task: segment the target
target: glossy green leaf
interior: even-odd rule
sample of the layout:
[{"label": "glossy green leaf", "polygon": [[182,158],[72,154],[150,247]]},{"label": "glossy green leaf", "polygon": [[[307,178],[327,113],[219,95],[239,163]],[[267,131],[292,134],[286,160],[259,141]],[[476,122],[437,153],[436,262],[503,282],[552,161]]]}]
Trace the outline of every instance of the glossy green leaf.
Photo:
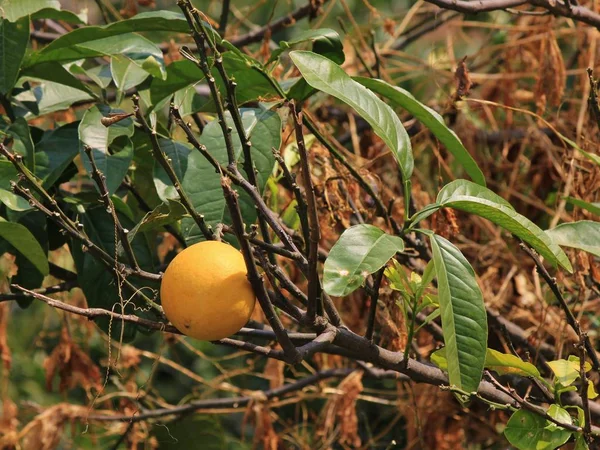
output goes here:
[{"label": "glossy green leaf", "polygon": [[579,207],[588,211],[597,216],[600,216],[600,203],[592,203],[588,202],[572,197],[567,197],[567,202],[571,204]]},{"label": "glossy green leaf", "polygon": [[[159,48],[151,41],[144,37],[134,33],[112,35],[105,33],[95,33],[94,30],[98,27],[82,27],[71,32],[54,41],[40,51],[32,53],[23,64],[28,67],[47,62],[57,62],[64,63],[81,59],[122,54],[137,54],[141,58],[152,56],[161,61],[163,56]],[[73,34],[77,32],[84,32],[87,38],[80,42],[75,39],[71,42],[68,37],[74,38]]]},{"label": "glossy green leaf", "polygon": [[156,105],[176,92],[189,86],[199,82],[204,78],[204,75],[199,67],[193,61],[185,60],[175,61],[166,67],[166,75],[165,79],[157,78],[153,78],[150,88],[152,105]]},{"label": "glossy green leaf", "polygon": [[24,211],[32,209],[32,205],[29,205],[28,201],[8,190],[2,189],[0,187],[0,203],[4,204],[8,209],[15,211]]},{"label": "glossy green leaf", "polygon": [[569,223],[563,223],[552,229],[545,231],[555,243],[561,246],[579,249],[600,257],[600,222],[586,220]]},{"label": "glossy green leaf", "polygon": [[[563,359],[559,359],[554,361],[549,361],[548,365],[554,374],[557,382],[564,386],[569,386],[580,377],[580,363],[579,358],[571,356],[567,360]],[[584,366],[587,373],[591,369],[591,365],[587,361]]]},{"label": "glossy green leaf", "polygon": [[541,379],[541,376],[538,370],[533,364],[524,361],[515,355],[503,353],[487,348],[485,367],[496,372],[501,375],[512,374],[523,376],[529,376]]},{"label": "glossy green leaf", "polygon": [[[133,146],[129,137],[133,135],[134,130],[132,118],[127,118],[106,128],[101,122],[102,117],[111,113],[122,112],[102,106],[102,112],[97,105],[86,111],[79,125],[80,154],[82,162],[88,172],[91,173],[91,164],[83,149],[84,144],[90,147],[98,169],[106,176],[106,183],[110,194],[114,193],[121,183],[128,169],[133,156]],[[109,145],[113,151],[109,153]]]},{"label": "glossy green leaf", "polygon": [[405,90],[399,87],[391,85],[383,80],[370,78],[358,77],[354,77],[354,80],[376,93],[383,96],[392,102],[396,106],[400,106],[411,114],[431,131],[464,168],[466,172],[474,182],[485,187],[486,183],[485,177],[478,165],[464,146],[458,137],[445,123],[443,118],[437,112],[416,100],[412,94]]},{"label": "glossy green leaf", "polygon": [[572,273],[572,267],[565,253],[548,235],[530,220],[516,212],[508,202],[488,189],[466,180],[457,180],[448,184],[439,192],[436,202],[444,207],[449,207],[465,211],[485,218],[500,226],[523,240],[554,265],[559,265]]},{"label": "glossy green leaf", "polygon": [[311,52],[301,51],[290,52],[290,57],[308,84],[314,88],[326,93],[349,105],[372,126],[373,130],[386,144],[394,156],[400,168],[404,181],[409,180],[413,170],[414,164],[410,140],[401,122],[393,110],[371,91],[355,81],[340,67],[327,58]]},{"label": "glossy green leaf", "polygon": [[41,139],[36,145],[36,166],[35,175],[42,180],[43,186],[47,189],[55,183],[68,166],[79,153],[79,143],[78,130],[79,122],[73,122],[55,129],[45,132]]},{"label": "glossy green leaf", "polygon": [[575,443],[575,445],[573,450],[589,450],[589,446],[587,443],[583,434],[578,434]]},{"label": "glossy green leaf", "polygon": [[71,11],[55,9],[54,7],[45,7],[31,14],[31,20],[50,19],[50,20],[61,21],[79,25],[83,25],[87,24],[88,20],[87,8],[82,8],[80,13],[77,14]]},{"label": "glossy green leaf", "polygon": [[0,240],[6,241],[26,258],[43,275],[49,274],[49,267],[47,257],[47,252],[44,251],[32,233],[23,225],[18,223],[8,222],[0,217]]},{"label": "glossy green leaf", "polygon": [[29,18],[25,17],[15,22],[10,22],[6,19],[0,19],[0,95],[6,95],[10,94],[17,80],[18,75],[27,47],[29,39]]},{"label": "glossy green leaf", "polygon": [[121,91],[125,91],[134,87],[142,83],[150,74],[133,61],[132,59],[124,55],[118,54],[120,55],[113,55],[111,59],[111,64],[110,64],[112,76],[116,86]]},{"label": "glossy green leaf", "polygon": [[487,339],[487,319],[483,296],[476,281],[475,274],[472,268],[459,249],[447,240],[437,235],[431,234],[430,239],[438,285],[438,300],[440,305],[442,326],[448,364],[449,383],[467,392],[477,391],[481,379],[486,357]]},{"label": "glossy green leaf", "polygon": [[[266,102],[280,97],[278,93],[272,85],[268,78],[263,72],[261,67],[250,58],[237,52],[232,51],[228,51],[222,54],[224,67],[229,77],[237,83],[236,92],[236,98],[239,106],[243,105],[249,102],[258,100],[262,102]],[[217,84],[218,89],[222,93],[226,92],[225,86],[220,76],[216,67],[213,67],[211,72]],[[214,112],[214,103],[211,98],[202,108],[203,111]]]},{"label": "glossy green leaf", "polygon": [[76,89],[85,92],[92,96],[96,96],[86,85],[57,62],[45,62],[26,68],[21,72],[21,76],[32,80],[49,81]]},{"label": "glossy green leaf", "polygon": [[19,117],[6,130],[8,134],[12,136],[13,142],[12,150],[23,157],[23,160],[26,166],[31,172],[35,172],[35,151],[33,142],[31,137],[29,125],[23,117]]},{"label": "glossy green leaf", "polygon": [[272,52],[267,64],[278,59],[283,52],[295,45],[307,42],[311,42],[313,46],[312,51],[328,58],[337,64],[342,64],[345,59],[342,42],[339,35],[335,30],[324,28],[322,29],[315,29],[307,30],[296,35],[291,41],[279,41],[279,48]]},{"label": "glossy green leaf", "polygon": [[47,81],[35,86],[30,90],[21,93],[14,98],[22,102],[31,102],[35,104],[37,108],[31,115],[36,116],[40,116],[61,110],[67,109],[75,103],[82,101],[87,101],[95,99],[91,95],[79,89],[77,89],[58,83]]},{"label": "glossy green leaf", "polygon": [[137,225],[128,233],[128,238],[131,242],[138,232],[144,232],[154,230],[176,222],[187,214],[185,207],[177,201],[169,199],[166,203],[163,203],[147,213]]},{"label": "glossy green leaf", "polygon": [[[107,267],[87,252],[83,252],[81,241],[72,241],[70,246],[77,271],[79,284],[85,295],[89,307],[98,307],[126,314],[147,315],[145,305],[142,300],[136,297],[127,286],[123,286],[120,295],[113,271],[108,270]],[[80,208],[78,212],[79,220],[84,226],[85,231],[92,241],[110,255],[115,255],[115,228],[111,215],[107,214],[103,207],[93,207],[86,209]],[[138,263],[142,269],[150,271],[154,270],[151,252],[147,243],[143,238],[141,234],[132,240],[132,247]],[[122,323],[118,321],[101,320],[96,322],[107,333],[110,328],[112,339],[120,340]],[[131,279],[142,292],[152,296],[149,287],[157,288],[156,284],[145,280]],[[124,334],[124,340],[131,340],[135,335],[135,327],[125,323]],[[124,214],[118,214],[121,223],[126,229],[131,229],[135,226]],[[124,260],[122,253],[119,259]]]},{"label": "glossy green leaf", "polygon": [[[187,168],[182,183],[184,189],[189,196],[196,210],[205,216],[207,223],[213,226],[223,222],[229,223],[226,204],[222,192],[220,177],[211,164],[197,151],[193,151],[189,156]],[[257,173],[259,191],[263,191],[267,180],[273,169],[275,162],[271,148],[279,148],[281,141],[281,119],[277,113],[262,107],[254,109],[241,109],[242,119],[246,133],[250,138],[252,145],[252,157]],[[208,151],[222,164],[227,164],[227,153],[221,129],[216,120],[206,126],[199,141],[207,147]],[[254,223],[256,219],[256,212],[254,204],[242,189],[237,189],[240,195],[239,199],[240,207],[246,226]],[[182,221],[182,234],[190,245],[203,239],[202,234],[193,220],[185,217]],[[234,151],[241,169],[243,158],[241,144],[231,119],[227,119],[228,125],[233,128],[232,136]]]},{"label": "glossy green leaf", "polygon": [[513,413],[506,426],[504,433],[508,441],[515,447],[520,450],[553,450],[567,442],[572,433],[561,428],[552,430],[548,428],[549,422],[543,417],[527,410],[522,409]]},{"label": "glossy green leaf", "polygon": [[[11,283],[17,284],[27,289],[35,289],[40,288],[47,273],[42,272],[39,268],[37,263],[33,261],[26,255],[17,251],[15,262],[18,268],[17,274],[11,279]],[[47,255],[49,248],[46,217],[42,212],[37,210],[26,213],[20,217],[18,223],[26,228],[33,236],[44,255]],[[29,306],[34,299],[26,299],[18,302],[19,306],[25,308]]]},{"label": "glossy green leaf", "polygon": [[[184,179],[187,169],[189,156],[192,151],[192,147],[186,143],[174,141],[162,138],[159,139],[160,147],[170,161],[170,164],[174,171],[177,177],[180,181]],[[172,184],[167,174],[159,163],[155,160],[154,165],[154,182],[159,198],[164,202],[171,200],[178,199],[179,196],[175,188]]]},{"label": "glossy green leaf", "polygon": [[0,11],[5,18],[12,22],[46,8],[51,8],[59,11],[61,7],[59,0],[3,0],[0,4]]},{"label": "glossy green leaf", "polygon": [[366,224],[359,224],[346,229],[331,249],[324,265],[323,288],[329,294],[335,296],[345,296],[357,289],[363,284],[367,276],[382,268],[396,253],[404,250],[404,243],[402,239],[396,236],[389,235],[377,227]]},{"label": "glossy green leaf", "polygon": [[16,182],[18,178],[16,170],[12,164],[7,160],[0,159],[0,202],[13,211],[22,211],[31,209],[31,207],[27,201],[13,193],[11,187],[11,181]]},{"label": "glossy green leaf", "polygon": [[[511,374],[542,379],[538,369],[532,364],[524,361],[514,355],[502,353],[492,349],[488,348],[486,352],[484,368],[494,371],[501,375]],[[446,347],[442,347],[431,354],[431,361],[435,363],[440,369],[448,371],[448,367],[446,355]]]}]

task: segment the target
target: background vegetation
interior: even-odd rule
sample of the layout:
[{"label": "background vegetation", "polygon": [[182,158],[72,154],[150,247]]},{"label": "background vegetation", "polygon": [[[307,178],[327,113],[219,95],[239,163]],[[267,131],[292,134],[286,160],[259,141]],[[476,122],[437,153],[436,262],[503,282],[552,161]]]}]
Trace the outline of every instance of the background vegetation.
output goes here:
[{"label": "background vegetation", "polygon": [[[265,247],[266,236],[278,245],[281,236],[260,221],[253,202],[235,182],[247,233],[256,222],[256,233],[239,240],[216,170],[187,142],[186,127],[225,166],[229,163],[216,100],[197,60],[206,54],[226,108],[231,103],[212,50],[199,53],[181,9],[172,1],[129,0],[63,3],[51,0],[0,0],[0,96],[2,101],[0,183],[0,351],[2,361],[0,447],[31,449],[78,448],[184,449],[195,448],[507,448],[507,439],[519,448],[593,447],[600,408],[593,388],[599,381],[596,351],[600,279],[600,150],[600,114],[594,77],[600,68],[600,11],[594,1],[580,3],[508,0],[387,2],[338,0],[302,2],[193,1],[203,19],[228,41],[204,29],[224,53],[226,73],[237,82],[234,106],[242,106],[264,202],[302,251],[302,258]],[[231,341],[201,342],[114,319],[90,320],[90,307],[132,315],[157,325],[165,321],[153,306],[161,272],[181,247],[207,237],[198,217],[193,217],[153,148],[151,129],[157,131],[160,144],[196,211],[227,241],[252,245],[282,322],[306,357],[294,365],[258,305],[249,327]],[[443,345],[448,327],[437,314],[441,287],[423,275],[433,250],[452,241],[477,276],[472,298],[481,293],[480,315],[487,319],[487,347],[506,355],[494,364],[488,356],[485,379],[475,370],[475,389],[467,389],[468,364],[432,353]],[[316,55],[324,55],[387,99],[409,135],[415,164],[410,186],[406,186],[406,147],[389,142],[360,109],[319,85],[325,77],[307,75]],[[377,267],[353,287],[337,290],[322,263],[342,234],[363,222],[389,233],[387,272]],[[347,329],[400,356],[410,356],[410,364],[377,360],[371,347],[351,353],[345,335],[293,315],[320,279]],[[459,192],[501,204],[503,198],[534,225],[525,231],[459,204]],[[448,192],[448,203],[419,224],[443,240],[406,232],[407,217],[434,203],[442,187]],[[308,227],[320,229],[318,278],[312,278],[297,260],[310,264]],[[511,434],[510,417],[530,410],[524,429],[536,439]],[[298,128],[284,94],[313,125]],[[457,364],[464,390],[433,365],[445,369]],[[381,79],[410,93],[380,90],[370,79]],[[454,179],[472,179],[463,191],[446,187]],[[297,212],[298,199],[314,197],[314,207]],[[317,333],[334,340],[307,350]],[[564,232],[542,232],[573,221],[579,226]],[[93,177],[94,165],[106,176],[106,186]],[[116,221],[136,237],[122,239]],[[485,185],[502,198],[494,198],[474,184]],[[127,256],[129,239],[139,271]],[[250,178],[240,156],[240,178]],[[108,116],[117,120],[107,128],[100,120]],[[284,166],[299,177],[296,186]],[[290,55],[289,48],[313,52]],[[427,281],[417,296],[421,274]],[[63,303],[48,306],[48,296]],[[465,400],[480,385],[480,395]]]}]

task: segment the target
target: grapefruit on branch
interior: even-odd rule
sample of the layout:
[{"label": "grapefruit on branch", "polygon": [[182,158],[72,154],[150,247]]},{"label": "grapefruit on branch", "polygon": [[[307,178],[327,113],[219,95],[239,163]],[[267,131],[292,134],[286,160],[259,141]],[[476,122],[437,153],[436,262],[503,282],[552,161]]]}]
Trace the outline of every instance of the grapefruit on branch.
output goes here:
[{"label": "grapefruit on branch", "polygon": [[247,278],[247,271],[243,256],[237,249],[225,243],[214,241],[204,241],[186,248],[175,257],[168,266],[163,276],[160,290],[162,307],[167,318],[182,334],[202,340],[216,340],[225,338],[235,333],[246,324],[252,313],[255,303],[255,295]]}]

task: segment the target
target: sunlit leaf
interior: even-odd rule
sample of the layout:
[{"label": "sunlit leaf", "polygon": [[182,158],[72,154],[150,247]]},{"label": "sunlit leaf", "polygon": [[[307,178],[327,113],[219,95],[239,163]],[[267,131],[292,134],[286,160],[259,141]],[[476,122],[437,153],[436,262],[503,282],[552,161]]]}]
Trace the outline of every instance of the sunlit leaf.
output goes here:
[{"label": "sunlit leaf", "polygon": [[409,180],[413,170],[414,164],[410,140],[404,127],[394,111],[371,91],[352,79],[341,67],[325,57],[311,52],[303,51],[295,51],[290,53],[290,57],[308,84],[314,88],[326,93],[349,105],[370,124],[374,131],[387,145],[399,165],[404,181]]},{"label": "sunlit leaf", "polygon": [[592,254],[596,256],[600,256],[600,222],[586,220],[569,223],[563,223],[552,229],[545,231],[555,243],[561,246],[579,249]]},{"label": "sunlit leaf", "polygon": [[530,220],[516,212],[512,206],[506,201],[488,189],[466,180],[456,180],[446,185],[438,194],[436,203],[444,207],[450,207],[483,217],[489,220],[514,234],[532,247],[541,255],[553,264],[561,266],[572,273],[572,267],[567,257],[561,248],[542,230]]},{"label": "sunlit leaf", "polygon": [[323,287],[328,294],[335,296],[345,296],[357,289],[363,284],[367,276],[382,268],[396,253],[404,250],[404,243],[401,238],[389,235],[377,227],[366,224],[360,224],[349,228],[343,233],[331,249],[324,266]]}]

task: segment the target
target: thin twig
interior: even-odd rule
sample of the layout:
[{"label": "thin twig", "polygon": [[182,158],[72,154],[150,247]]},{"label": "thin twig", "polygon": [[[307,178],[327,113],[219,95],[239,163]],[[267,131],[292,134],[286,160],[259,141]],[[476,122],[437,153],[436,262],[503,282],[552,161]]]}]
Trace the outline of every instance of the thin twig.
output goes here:
[{"label": "thin twig", "polygon": [[198,213],[191,201],[183,189],[181,183],[161,147],[157,135],[156,131],[150,128],[140,108],[139,97],[135,94],[132,98],[134,105],[134,112],[138,121],[150,139],[152,147],[152,153],[154,157],[159,163],[166,173],[171,181],[180,198],[182,204],[199,228],[206,240],[213,240],[215,237],[210,226],[205,223],[204,216]]},{"label": "thin twig", "polygon": [[290,186],[291,188],[297,203],[296,208],[300,220],[300,224],[303,235],[306,255],[308,254],[309,240],[308,207],[304,196],[297,183],[295,174],[292,173],[282,156],[277,149],[273,149],[273,153],[276,160],[278,162],[283,174],[284,178]]},{"label": "thin twig", "polygon": [[222,37],[225,37],[230,7],[230,0],[223,0],[222,8],[219,23],[219,32]]},{"label": "thin twig", "polygon": [[288,362],[295,364],[301,361],[301,355],[288,337],[282,324],[274,309],[264,285],[263,280],[256,267],[251,246],[248,240],[244,239],[245,230],[238,204],[237,193],[231,189],[230,181],[227,177],[222,177],[221,184],[226,202],[228,206],[232,221],[234,231],[237,237],[242,251],[248,272],[248,278],[250,282],[267,320],[277,336],[277,340],[282,347]]},{"label": "thin twig", "polygon": [[318,249],[321,235],[317,207],[308,155],[305,144],[302,127],[302,113],[297,111],[294,102],[289,104],[290,110],[294,124],[296,138],[303,174],[304,187],[308,210],[309,234],[308,271],[308,295],[307,320],[313,324],[317,317],[323,315],[323,304],[321,290],[321,284],[318,272]]},{"label": "thin twig", "polygon": [[370,298],[370,305],[369,312],[367,320],[367,327],[365,335],[365,338],[372,342],[373,339],[374,325],[375,321],[378,299],[379,293],[379,289],[384,275],[385,267],[383,267],[376,273]]},{"label": "thin twig", "polygon": [[129,231],[123,227],[119,219],[106,184],[106,177],[98,168],[93,155],[93,151],[91,147],[84,145],[84,150],[90,162],[92,168],[91,175],[99,190],[101,199],[107,211],[113,219],[118,238],[124,250],[130,265],[137,271],[140,269],[130,242],[128,236]]}]

